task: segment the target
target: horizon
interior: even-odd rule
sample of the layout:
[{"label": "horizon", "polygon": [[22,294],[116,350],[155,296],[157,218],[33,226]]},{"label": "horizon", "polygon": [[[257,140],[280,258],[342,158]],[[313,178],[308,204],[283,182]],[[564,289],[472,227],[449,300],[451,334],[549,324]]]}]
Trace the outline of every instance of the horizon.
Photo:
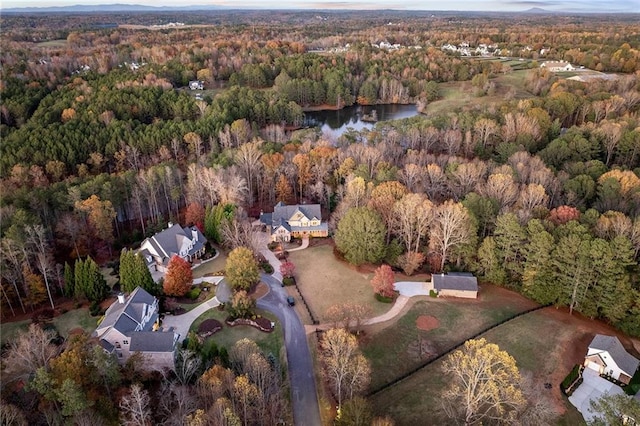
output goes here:
[{"label": "horizon", "polygon": [[355,10],[440,11],[475,12],[521,12],[536,8],[551,12],[612,13],[634,13],[640,11],[640,0],[618,0],[615,5],[607,4],[604,11],[602,2],[594,0],[454,0],[447,2],[443,8],[442,3],[433,1],[399,0],[286,0],[279,2],[277,8],[270,2],[255,0],[193,0],[181,5],[165,0],[127,0],[110,2],[103,0],[25,0],[20,1],[8,0],[0,3],[0,10],[15,9],[33,9],[34,13],[39,9],[82,7],[122,6],[127,7],[136,6],[173,9],[201,7],[218,7],[228,9],[285,10]]}]

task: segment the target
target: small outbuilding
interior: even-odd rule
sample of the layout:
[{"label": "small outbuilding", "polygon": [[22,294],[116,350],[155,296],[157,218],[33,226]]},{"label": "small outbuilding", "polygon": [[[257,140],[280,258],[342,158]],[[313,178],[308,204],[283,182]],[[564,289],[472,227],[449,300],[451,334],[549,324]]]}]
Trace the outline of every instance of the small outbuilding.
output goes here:
[{"label": "small outbuilding", "polygon": [[449,272],[451,273],[433,275],[432,280],[433,290],[436,291],[439,296],[444,296],[476,299],[477,297],[478,289],[477,278],[470,273],[460,272]]}]

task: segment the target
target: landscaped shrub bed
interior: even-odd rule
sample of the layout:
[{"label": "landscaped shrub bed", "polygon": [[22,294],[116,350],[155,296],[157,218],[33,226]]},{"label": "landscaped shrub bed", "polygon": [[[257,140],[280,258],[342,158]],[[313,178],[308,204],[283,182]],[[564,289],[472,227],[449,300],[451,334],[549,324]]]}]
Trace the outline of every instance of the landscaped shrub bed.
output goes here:
[{"label": "landscaped shrub bed", "polygon": [[577,387],[581,384],[583,380],[581,376],[582,366],[578,364],[576,364],[571,371],[565,378],[562,382],[561,387],[562,391],[569,397]]},{"label": "landscaped shrub bed", "polygon": [[193,288],[185,295],[190,299],[193,300],[197,300],[201,293],[201,289],[197,287]]},{"label": "landscaped shrub bed", "polygon": [[264,332],[272,332],[273,328],[269,319],[262,317],[255,317],[255,319],[248,319],[238,318],[233,320],[229,319],[225,320],[226,324],[232,327],[240,325],[249,325],[254,327]]},{"label": "landscaped shrub bed", "polygon": [[264,262],[260,264],[265,273],[270,274],[272,274],[274,270],[272,266],[269,262]]},{"label": "landscaped shrub bed", "polygon": [[374,293],[376,300],[383,303],[391,303],[393,302],[395,298],[393,297],[386,297],[381,295],[377,293]]},{"label": "landscaped shrub bed", "polygon": [[207,319],[201,323],[198,327],[198,335],[203,338],[206,338],[221,330],[223,328],[222,323],[215,319]]},{"label": "landscaped shrub bed", "polygon": [[295,285],[296,283],[295,278],[293,277],[284,277],[282,281],[282,282],[284,286],[288,286]]},{"label": "landscaped shrub bed", "polygon": [[640,368],[639,368],[631,379],[629,383],[624,389],[625,393],[629,395],[636,395],[639,391],[640,393]]}]

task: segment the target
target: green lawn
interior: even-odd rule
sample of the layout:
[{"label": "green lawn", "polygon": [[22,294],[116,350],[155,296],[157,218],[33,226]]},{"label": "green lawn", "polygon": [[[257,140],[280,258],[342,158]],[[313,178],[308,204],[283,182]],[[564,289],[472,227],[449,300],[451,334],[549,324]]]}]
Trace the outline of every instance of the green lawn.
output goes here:
[{"label": "green lawn", "polygon": [[216,333],[211,337],[219,347],[223,347],[230,349],[234,343],[241,339],[246,338],[256,342],[265,353],[272,353],[277,356],[281,356],[281,352],[284,348],[282,328],[278,323],[276,318],[271,314],[259,309],[255,312],[277,323],[274,331],[270,333],[263,332],[251,326],[241,326],[231,327],[223,323],[228,316],[227,312],[221,311],[217,309],[210,309],[197,318],[190,327],[190,331],[196,332],[199,326],[204,320],[213,318],[219,321],[223,324],[222,330]]},{"label": "green lawn", "polygon": [[353,267],[336,259],[333,253],[333,247],[327,244],[308,248],[304,250],[290,252],[289,259],[296,267],[295,273],[297,284],[303,296],[309,305],[312,312],[320,321],[324,321],[327,308],[333,305],[346,302],[369,305],[373,316],[379,315],[389,310],[392,305],[379,302],[375,299],[370,282],[372,274],[359,272]]},{"label": "green lawn", "polygon": [[[62,337],[68,337],[70,329],[81,328],[89,334],[96,328],[98,317],[91,317],[87,308],[81,308],[72,310],[53,318],[52,322]],[[32,321],[30,319],[26,320],[0,324],[0,342],[3,344],[20,332],[27,330]]]},{"label": "green lawn", "polygon": [[193,278],[199,278],[209,274],[212,274],[225,269],[225,266],[227,257],[226,253],[222,252],[219,248],[215,248],[217,249],[219,254],[214,260],[204,263],[197,267],[193,271]]},{"label": "green lawn", "polygon": [[[520,297],[491,286],[484,286],[477,301],[451,299],[435,299],[429,298],[416,302],[408,312],[394,324],[365,340],[362,350],[371,362],[373,370],[371,388],[374,389],[423,363],[429,356],[425,355],[421,357],[420,352],[428,352],[440,353],[491,325],[495,324],[506,318],[537,305]],[[416,325],[416,320],[422,315],[436,317],[439,322],[439,327],[429,331],[419,330]]]},{"label": "green lawn", "polygon": [[[537,389],[542,389],[538,395],[542,398],[546,398],[559,410],[567,410],[555,420],[558,425],[576,425],[585,424],[581,416],[577,411],[559,391],[558,384],[567,372],[567,365],[573,361],[568,359],[566,350],[571,348],[577,337],[584,333],[577,326],[553,315],[547,308],[518,318],[494,329],[481,336],[494,343],[514,357],[521,372],[531,376]],[[377,414],[390,414],[398,426],[403,425],[420,424],[428,417],[431,424],[444,424],[448,421],[441,411],[438,399],[446,383],[446,377],[441,369],[441,360],[430,365],[396,385],[372,397],[371,402]],[[383,344],[387,349],[409,339],[409,323],[416,313],[413,308],[408,314],[414,314],[405,321],[399,321],[397,325],[373,337],[373,344],[365,345],[365,352],[369,357],[374,349]],[[491,319],[492,315],[484,313],[468,321],[464,321],[469,312],[457,306],[451,306],[453,313],[442,314],[430,308],[431,315],[441,318],[441,326],[449,321],[448,326],[460,326],[471,334],[479,321]],[[373,354],[374,382],[377,375],[385,375],[385,369],[398,370],[393,364],[405,364],[402,351],[397,352],[398,361],[392,361],[394,355],[384,357],[385,366],[379,357],[382,350],[378,348]],[[448,336],[432,335],[433,339],[438,342],[449,340]],[[552,389],[543,389],[543,383],[552,383]],[[417,305],[414,309],[426,309],[424,305]]]},{"label": "green lawn", "polygon": [[97,322],[100,317],[92,317],[86,307],[69,311],[59,316],[55,317],[52,321],[56,328],[63,337],[67,337],[69,335],[69,331],[76,328],[82,328],[85,332],[89,334],[94,331],[97,325]]},{"label": "green lawn", "polygon": [[28,329],[31,320],[27,320],[3,323],[0,324],[0,344],[4,345],[8,341],[13,338],[19,333]]},{"label": "green lawn", "polygon": [[67,45],[67,40],[65,39],[58,39],[54,40],[51,40],[37,43],[37,46],[40,47],[59,48],[68,46]]}]

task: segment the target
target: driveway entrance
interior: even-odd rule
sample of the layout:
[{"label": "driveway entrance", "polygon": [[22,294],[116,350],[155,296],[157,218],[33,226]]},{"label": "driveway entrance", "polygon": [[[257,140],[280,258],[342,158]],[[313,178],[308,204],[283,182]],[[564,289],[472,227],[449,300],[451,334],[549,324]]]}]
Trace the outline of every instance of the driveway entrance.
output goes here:
[{"label": "driveway entrance", "polygon": [[583,372],[583,382],[568,399],[581,413],[587,423],[595,417],[593,413],[588,410],[591,408],[590,401],[598,399],[606,393],[613,395],[624,393],[620,387],[600,377],[598,372],[586,367]]}]

